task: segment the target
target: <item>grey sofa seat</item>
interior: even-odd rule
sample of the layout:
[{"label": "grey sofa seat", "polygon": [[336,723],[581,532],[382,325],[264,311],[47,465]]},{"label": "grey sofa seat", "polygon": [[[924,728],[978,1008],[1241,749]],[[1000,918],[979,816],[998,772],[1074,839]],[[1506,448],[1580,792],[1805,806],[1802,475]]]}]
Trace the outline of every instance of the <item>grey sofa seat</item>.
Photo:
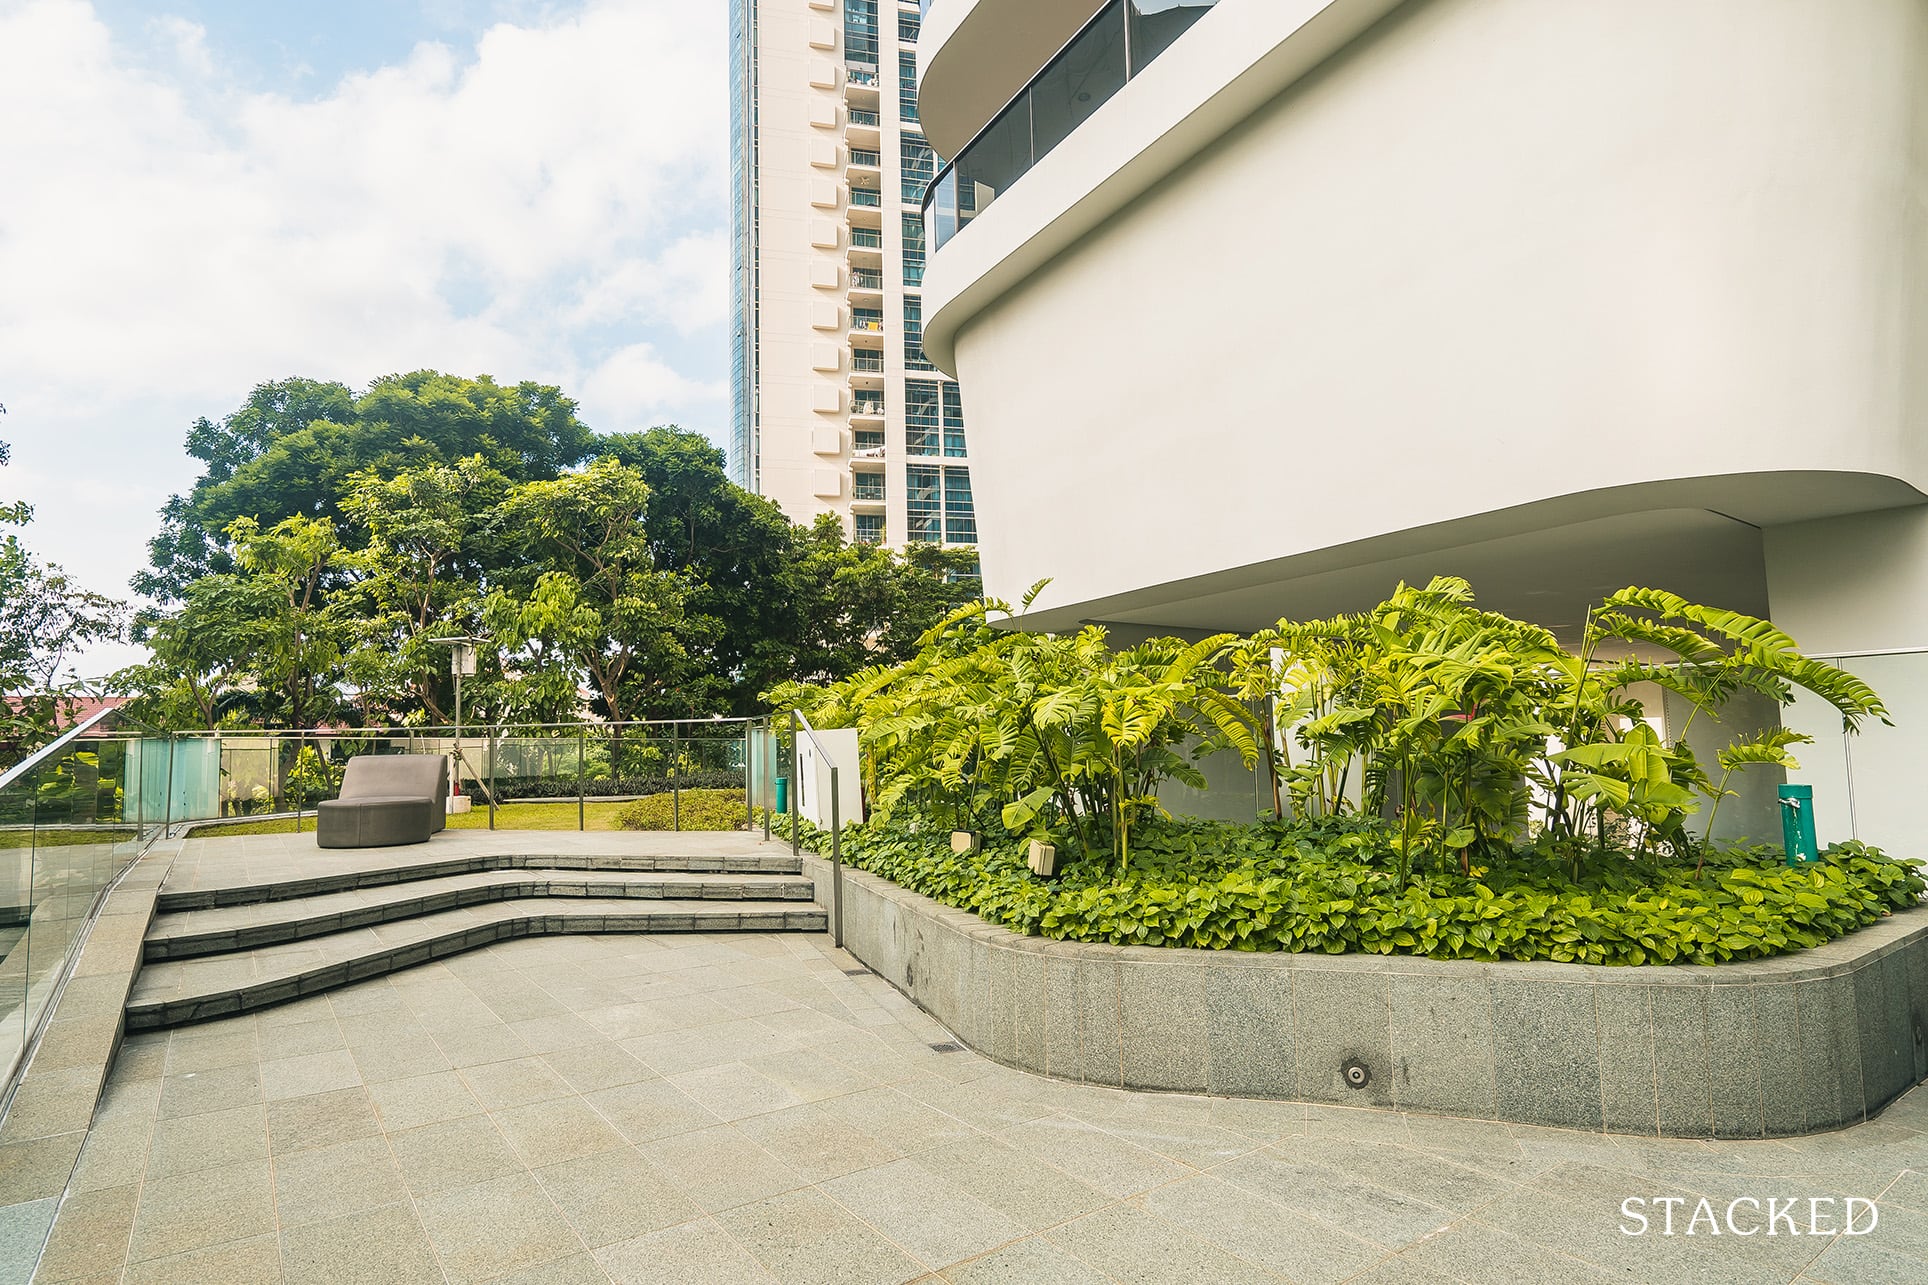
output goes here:
[{"label": "grey sofa seat", "polygon": [[445,828],[448,785],[448,759],[439,755],[358,755],[347,763],[339,798],[321,803],[317,811],[317,844],[322,848],[372,847],[425,842],[434,834]]}]

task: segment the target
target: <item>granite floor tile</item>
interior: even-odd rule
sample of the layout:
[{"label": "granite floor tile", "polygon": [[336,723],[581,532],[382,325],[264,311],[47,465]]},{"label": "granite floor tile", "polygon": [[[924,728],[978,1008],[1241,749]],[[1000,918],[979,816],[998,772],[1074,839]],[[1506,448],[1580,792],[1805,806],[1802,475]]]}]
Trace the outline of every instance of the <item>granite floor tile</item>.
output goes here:
[{"label": "granite floor tile", "polygon": [[410,1190],[418,1197],[522,1171],[525,1166],[488,1116],[476,1116],[421,1126],[386,1136]]},{"label": "granite floor tile", "polygon": [[422,1125],[442,1122],[482,1114],[484,1109],[462,1076],[451,1070],[368,1085],[365,1093],[376,1111],[381,1128],[391,1133],[404,1131]]},{"label": "granite floor tile", "polygon": [[804,1176],[730,1126],[720,1125],[639,1144],[639,1149],[657,1170],[682,1188],[689,1197],[711,1214],[807,1185]]},{"label": "granite floor tile", "polygon": [[139,1199],[139,1187],[131,1185],[69,1194],[61,1205],[59,1216],[34,1275],[36,1280],[50,1283],[65,1282],[103,1273],[117,1278],[123,1267]]},{"label": "granite floor tile", "polygon": [[534,1176],[586,1246],[597,1249],[700,1218],[704,1211],[633,1148],[623,1147],[537,1169]]},{"label": "granite floor tile", "polygon": [[493,1112],[494,1123],[528,1167],[537,1168],[628,1145],[623,1135],[588,1103],[573,1096]]},{"label": "granite floor tile", "polygon": [[440,1285],[447,1280],[414,1209],[407,1203],[397,1203],[331,1220],[285,1230],[281,1235],[280,1256],[283,1278],[293,1285]]},{"label": "granite floor tile", "polygon": [[418,1214],[441,1263],[451,1280],[480,1281],[539,1264],[580,1254],[584,1247],[560,1212],[532,1178],[520,1172],[427,1196],[417,1202]]},{"label": "granite floor tile", "polygon": [[408,1199],[410,1194],[385,1137],[373,1136],[276,1156],[274,1170],[275,1200],[280,1225],[283,1229],[308,1223],[321,1222]]},{"label": "granite floor tile", "polygon": [[159,1121],[154,1129],[146,1172],[149,1181],[228,1164],[266,1160],[270,1151],[266,1111],[262,1105],[254,1104]]},{"label": "granite floor tile", "polygon": [[925,1268],[818,1190],[804,1189],[741,1205],[716,1215],[716,1221],[784,1285],[897,1285],[925,1274]]},{"label": "granite floor tile", "polygon": [[1038,1282],[1049,1282],[1053,1285],[1112,1285],[1113,1278],[1086,1264],[1043,1237],[1032,1237],[948,1268],[942,1274],[944,1280],[956,1285],[1033,1285]]},{"label": "granite floor tile", "polygon": [[1119,1204],[1046,1232],[1048,1241],[1115,1279],[1135,1285],[1193,1285],[1201,1280],[1226,1285],[1278,1285],[1279,1276],[1188,1234],[1142,1210]]},{"label": "granite floor tile", "polygon": [[1026,1236],[1029,1229],[950,1181],[931,1166],[903,1160],[835,1178],[821,1185],[821,1190],[929,1268],[942,1268]]},{"label": "granite floor tile", "polygon": [[283,1274],[276,1236],[261,1234],[239,1240],[188,1251],[177,1255],[131,1264],[121,1278],[125,1285],[223,1285],[267,1285],[282,1281],[328,1280],[324,1277],[309,1278],[287,1277]]},{"label": "granite floor tile", "polygon": [[275,1226],[268,1165],[265,1161],[253,1161],[193,1171],[143,1185],[128,1252],[129,1263],[167,1257],[271,1232]]},{"label": "granite floor tile", "polygon": [[616,1285],[688,1285],[700,1281],[708,1285],[775,1285],[777,1278],[762,1266],[754,1255],[713,1220],[704,1218],[609,1246],[596,1252],[597,1261]]},{"label": "granite floor tile", "polygon": [[1383,1249],[1303,1214],[1297,1213],[1214,1176],[1203,1175],[1155,1189],[1134,1201],[1136,1206],[1195,1238],[1305,1285],[1344,1280],[1382,1256]]}]

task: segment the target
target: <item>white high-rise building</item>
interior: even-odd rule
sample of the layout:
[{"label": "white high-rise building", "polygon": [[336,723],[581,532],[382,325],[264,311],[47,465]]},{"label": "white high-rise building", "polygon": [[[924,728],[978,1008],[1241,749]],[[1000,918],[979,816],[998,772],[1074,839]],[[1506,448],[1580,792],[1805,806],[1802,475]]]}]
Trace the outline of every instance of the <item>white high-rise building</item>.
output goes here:
[{"label": "white high-rise building", "polygon": [[929,363],[922,346],[924,243],[921,201],[937,165],[916,117],[916,52],[922,19],[918,5],[881,0],[732,0],[734,231],[733,475],[742,486],[774,499],[796,522],[836,513],[854,538],[879,543],[977,544],[961,396],[956,382]]}]

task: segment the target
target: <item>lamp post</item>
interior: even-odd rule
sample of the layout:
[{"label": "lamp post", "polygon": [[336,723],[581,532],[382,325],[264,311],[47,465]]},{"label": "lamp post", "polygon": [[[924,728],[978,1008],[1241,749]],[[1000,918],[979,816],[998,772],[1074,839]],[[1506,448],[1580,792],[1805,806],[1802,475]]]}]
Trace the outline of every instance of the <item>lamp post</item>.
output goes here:
[{"label": "lamp post", "polygon": [[460,770],[464,761],[462,753],[462,680],[464,676],[474,676],[477,671],[475,646],[483,640],[466,636],[430,639],[433,643],[450,645],[450,669],[454,682],[454,757],[456,765],[455,793],[460,796]]}]

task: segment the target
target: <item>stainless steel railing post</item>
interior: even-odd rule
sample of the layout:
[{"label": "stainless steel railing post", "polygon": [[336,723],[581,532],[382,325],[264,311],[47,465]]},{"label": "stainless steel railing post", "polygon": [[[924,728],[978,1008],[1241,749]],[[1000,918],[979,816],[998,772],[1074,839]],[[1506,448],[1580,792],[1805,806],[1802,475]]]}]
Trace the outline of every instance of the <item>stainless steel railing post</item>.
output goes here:
[{"label": "stainless steel railing post", "polygon": [[792,842],[793,856],[800,856],[800,834],[798,808],[800,753],[800,743],[798,737],[798,713],[793,710],[790,715],[792,743],[791,775],[787,800]]},{"label": "stainless steel railing post", "polygon": [[839,769],[833,762],[830,768],[830,796],[832,879],[832,917],[833,943],[840,949],[844,944],[842,906],[842,894],[843,886],[840,847],[840,814]]}]

